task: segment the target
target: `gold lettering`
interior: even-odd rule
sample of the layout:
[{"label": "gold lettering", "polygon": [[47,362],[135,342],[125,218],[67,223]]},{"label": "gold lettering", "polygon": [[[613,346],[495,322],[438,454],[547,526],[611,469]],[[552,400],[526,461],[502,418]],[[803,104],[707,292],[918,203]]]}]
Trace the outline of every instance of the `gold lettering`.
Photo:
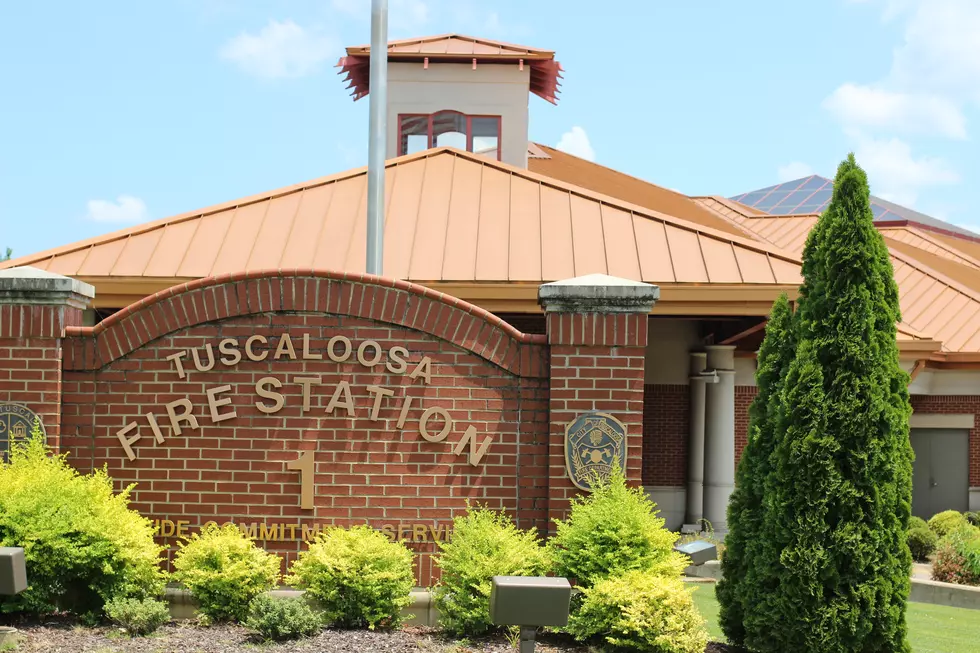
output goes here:
[{"label": "gold lettering", "polygon": [[277,524],[273,524],[271,528],[265,523],[261,523],[259,539],[266,541],[279,541],[279,527]]},{"label": "gold lettering", "polygon": [[424,542],[426,539],[426,527],[421,524],[415,524],[413,527],[413,542]]},{"label": "gold lettering", "polygon": [[[352,351],[352,345],[350,340],[344,336],[338,335],[331,338],[328,342],[327,349],[327,353],[330,360],[337,363],[346,362],[350,356]],[[342,343],[344,347],[344,351],[343,355],[339,356],[334,351],[336,342]]]},{"label": "gold lettering", "polygon": [[287,462],[286,466],[287,470],[300,472],[301,494],[301,502],[300,507],[304,510],[310,510],[314,509],[314,455],[313,451],[304,451],[297,460]]},{"label": "gold lettering", "polygon": [[303,404],[302,413],[308,412],[311,408],[311,384],[320,385],[321,381],[321,376],[313,376],[307,377],[298,376],[293,377],[293,381],[298,383],[302,386]]},{"label": "gold lettering", "polygon": [[218,526],[217,522],[213,521],[208,521],[201,526],[201,530],[205,530],[206,529],[210,526]]},{"label": "gold lettering", "polygon": [[290,337],[288,333],[283,333],[280,338],[278,346],[274,356],[274,360],[278,360],[286,353],[291,360],[295,360],[296,356],[294,348]]},{"label": "gold lettering", "polygon": [[[242,355],[238,348],[237,340],[233,338],[224,338],[219,343],[219,353],[224,354],[220,359],[223,365],[231,367],[236,366],[242,359]],[[231,357],[226,359],[226,356]]]},{"label": "gold lettering", "polygon": [[383,398],[393,396],[394,392],[393,390],[374,385],[368,385],[366,388],[367,391],[375,395],[375,400],[370,415],[370,419],[376,422],[379,418],[379,414]]},{"label": "gold lettering", "polygon": [[470,445],[469,457],[469,464],[473,466],[477,466],[485,455],[492,441],[492,437],[488,436],[484,441],[482,445],[477,449],[476,435],[477,433],[475,426],[470,425],[466,430],[463,436],[454,448],[453,453],[458,456],[462,453],[468,441]]},{"label": "gold lettering", "polygon": [[209,371],[214,368],[215,362],[214,354],[210,343],[205,344],[205,350],[207,354],[208,362],[207,366],[204,366],[201,362],[197,347],[192,350],[192,356],[196,369],[201,372]]},{"label": "gold lettering", "polygon": [[217,400],[216,395],[221,393],[231,391],[232,385],[224,385],[206,390],[212,422],[217,423],[236,417],[237,413],[236,409],[232,406],[230,412],[222,413],[217,412],[219,407],[228,405],[232,403],[232,397],[225,397]]},{"label": "gold lettering", "polygon": [[397,536],[398,541],[404,541],[406,534],[411,534],[411,529],[403,524],[399,524],[398,529],[398,538]]},{"label": "gold lettering", "polygon": [[255,405],[263,414],[275,414],[283,408],[285,401],[283,395],[277,392],[266,389],[266,386],[272,386],[277,389],[282,387],[282,383],[277,377],[263,377],[256,382],[256,392],[261,398],[273,400],[273,405],[269,406],[259,401],[255,401]]},{"label": "gold lettering", "polygon": [[285,533],[285,529],[289,528],[289,539],[291,540],[296,539],[296,530],[299,525],[296,524],[283,525],[283,539],[286,539]]},{"label": "gold lettering", "polygon": [[322,360],[322,354],[312,352],[310,348],[310,335],[307,333],[303,333],[303,359],[308,360]]},{"label": "gold lettering", "polygon": [[247,359],[258,362],[264,360],[268,355],[269,351],[263,351],[260,356],[253,351],[252,346],[254,342],[259,342],[264,345],[268,342],[264,336],[260,335],[253,335],[248,338],[245,343],[245,348]]},{"label": "gold lettering", "polygon": [[[348,417],[354,417],[354,405],[348,381],[341,381],[337,386],[325,412],[328,414],[332,414],[335,408],[342,405],[347,411]],[[341,393],[345,396],[341,402],[340,397]]]},{"label": "gold lettering", "polygon": [[134,460],[136,456],[132,449],[132,445],[142,438],[138,433],[132,437],[128,439],[127,434],[134,429],[138,429],[138,424],[135,422],[131,422],[123,428],[119,430],[116,434],[127,456],[130,461]]},{"label": "gold lettering", "polygon": [[180,379],[184,379],[186,375],[181,360],[187,355],[187,351],[181,351],[166,357],[166,360],[173,362]]},{"label": "gold lettering", "polygon": [[431,384],[431,358],[425,355],[415,368],[409,375],[413,380],[421,376],[422,376],[426,385]]},{"label": "gold lettering", "polygon": [[150,426],[155,438],[156,443],[160,444],[164,443],[164,437],[154,414],[152,413],[147,413],[146,418]]},{"label": "gold lettering", "polygon": [[429,528],[430,534],[432,541],[437,542],[441,541],[441,528],[436,525],[430,525]]},{"label": "gold lettering", "polygon": [[177,537],[183,538],[187,538],[189,536],[189,532],[188,527],[191,521],[183,520],[177,520],[176,525],[176,533]]},{"label": "gold lettering", "polygon": [[[444,408],[438,407],[430,407],[424,411],[419,421],[419,428],[421,436],[428,442],[440,442],[447,437],[453,426],[453,421],[448,412]],[[442,429],[435,435],[430,434],[427,427],[430,418],[437,412],[444,421]]]},{"label": "gold lettering", "polygon": [[410,396],[405,396],[399,415],[396,427],[400,429],[404,427],[405,422],[412,403],[414,401],[414,397]]},{"label": "gold lettering", "polygon": [[389,524],[384,524],[381,529],[382,533],[388,537],[390,541],[395,541],[396,537],[396,534],[393,526]]},{"label": "gold lettering", "polygon": [[305,524],[302,527],[302,538],[304,541],[308,541],[315,537],[320,531],[321,527],[317,525],[309,526]]},{"label": "gold lettering", "polygon": [[406,358],[409,354],[408,350],[404,347],[400,346],[394,346],[388,353],[389,359],[386,363],[386,368],[389,373],[398,374],[404,374],[407,370],[407,362]]},{"label": "gold lettering", "polygon": [[173,536],[176,530],[176,527],[173,521],[168,519],[160,521],[160,535],[163,537],[169,537]]},{"label": "gold lettering", "polygon": [[[370,340],[366,340],[359,345],[357,351],[357,359],[360,364],[365,367],[371,368],[377,365],[380,361],[383,355],[381,347],[377,342]],[[372,359],[366,359],[365,352],[369,346],[374,348],[374,355]]]},{"label": "gold lettering", "polygon": [[[199,426],[197,419],[192,413],[193,407],[188,398],[183,398],[169,403],[165,406],[168,413],[173,433],[178,436],[182,434],[181,422],[185,422],[189,424],[189,428],[198,430]],[[179,407],[183,408],[183,412],[179,414],[175,410]]]},{"label": "gold lettering", "polygon": [[257,533],[257,524],[255,523],[248,525],[244,523],[239,523],[238,526],[242,533],[247,537],[252,540],[256,539]]}]

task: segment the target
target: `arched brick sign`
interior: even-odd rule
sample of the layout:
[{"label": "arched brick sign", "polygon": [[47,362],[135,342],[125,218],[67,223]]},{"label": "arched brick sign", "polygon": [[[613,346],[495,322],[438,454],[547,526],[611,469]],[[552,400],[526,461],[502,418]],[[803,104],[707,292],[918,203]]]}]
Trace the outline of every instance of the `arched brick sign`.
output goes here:
[{"label": "arched brick sign", "polygon": [[134,506],[159,523],[161,538],[168,544],[210,522],[235,522],[289,561],[322,525],[369,523],[418,549],[418,581],[428,585],[433,573],[429,555],[469,500],[510,511],[523,527],[546,528],[548,487],[548,357],[544,337],[525,335],[480,308],[419,286],[366,276],[308,271],[275,271],[210,278],[169,289],[130,306],[92,328],[68,327],[64,344],[61,445],[77,468],[107,467],[121,487],[135,482]]}]

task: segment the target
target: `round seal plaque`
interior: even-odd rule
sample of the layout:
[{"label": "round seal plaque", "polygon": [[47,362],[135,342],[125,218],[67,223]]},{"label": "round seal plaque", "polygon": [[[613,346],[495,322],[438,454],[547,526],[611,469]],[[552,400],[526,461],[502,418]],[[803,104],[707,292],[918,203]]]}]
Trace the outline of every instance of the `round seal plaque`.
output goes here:
[{"label": "round seal plaque", "polygon": [[[37,416],[31,409],[21,404],[6,402],[0,402],[0,453],[6,461],[11,443],[25,440],[31,432]],[[43,435],[44,431],[43,424],[38,420]]]}]

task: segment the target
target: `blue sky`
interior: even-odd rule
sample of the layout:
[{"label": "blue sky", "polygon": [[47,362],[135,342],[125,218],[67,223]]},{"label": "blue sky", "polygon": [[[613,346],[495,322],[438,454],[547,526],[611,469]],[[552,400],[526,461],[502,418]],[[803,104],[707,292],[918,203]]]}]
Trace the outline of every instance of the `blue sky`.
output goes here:
[{"label": "blue sky", "polygon": [[[980,231],[980,149],[976,145],[980,89],[980,4],[977,0],[861,0],[646,2],[391,0],[390,38],[457,32],[556,50],[566,71],[559,106],[531,97],[531,139],[593,157],[597,162],[686,193],[731,195],[813,172],[832,177],[836,164],[852,149],[869,172],[874,193],[954,223]],[[22,255],[129,226],[366,164],[368,100],[352,103],[334,66],[346,46],[369,42],[369,0],[204,0],[57,2],[7,2],[0,23],[0,77],[5,83],[0,109],[0,244]]]}]

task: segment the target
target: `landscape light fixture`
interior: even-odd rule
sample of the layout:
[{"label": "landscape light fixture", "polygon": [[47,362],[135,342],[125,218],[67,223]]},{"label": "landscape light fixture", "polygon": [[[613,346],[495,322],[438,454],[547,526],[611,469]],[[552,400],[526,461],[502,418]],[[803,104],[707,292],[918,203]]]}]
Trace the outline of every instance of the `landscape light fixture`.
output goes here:
[{"label": "landscape light fixture", "polygon": [[490,599],[490,612],[491,622],[496,625],[515,625],[520,627],[519,653],[533,653],[537,628],[545,626],[566,626],[568,621],[571,592],[571,586],[566,578],[543,577],[494,576],[492,580]]}]

